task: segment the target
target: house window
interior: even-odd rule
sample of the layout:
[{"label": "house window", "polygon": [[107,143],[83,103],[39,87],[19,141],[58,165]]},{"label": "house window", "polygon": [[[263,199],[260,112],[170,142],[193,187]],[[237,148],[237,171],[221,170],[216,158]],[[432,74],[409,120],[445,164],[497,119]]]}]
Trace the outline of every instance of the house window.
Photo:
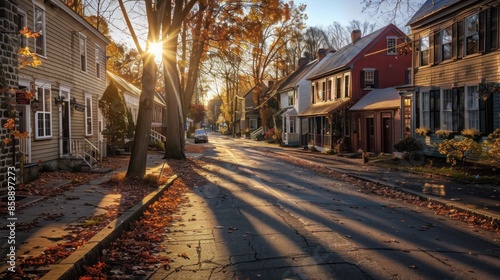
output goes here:
[{"label": "house window", "polygon": [[38,55],[42,56],[46,56],[46,39],[45,28],[46,24],[45,19],[45,10],[41,7],[35,4],[34,9],[34,32],[36,32],[40,35],[34,38],[34,42],[35,52]]},{"label": "house window", "polygon": [[341,97],[342,81],[341,77],[337,77],[336,80],[336,99],[340,99]]},{"label": "house window", "polygon": [[96,76],[98,79],[102,79],[101,70],[101,49],[100,47],[96,45],[95,50],[95,62]]},{"label": "house window", "polygon": [[[19,31],[23,29],[25,27],[27,27],[27,17],[26,12],[22,11],[23,10],[18,9],[17,22],[17,31]],[[19,41],[18,40],[19,48],[25,48],[28,44],[28,40],[26,36],[20,34],[18,35]]]},{"label": "house window", "polygon": [[288,106],[292,106],[295,105],[295,93],[294,91],[290,91],[289,93],[288,91]]},{"label": "house window", "polygon": [[328,100],[327,99],[326,81],[323,81],[322,84],[322,94],[321,99],[324,101]]},{"label": "house window", "polygon": [[52,117],[51,98],[51,89],[47,87],[37,87],[37,93],[36,98],[38,99],[39,105],[37,110],[35,114],[35,139],[44,139],[52,137],[52,120],[51,115]]},{"label": "house window", "polygon": [[390,55],[395,55],[397,54],[396,45],[396,37],[388,37],[387,40],[387,54]]},{"label": "house window", "polygon": [[453,102],[452,94],[452,90],[450,89],[444,89],[443,92],[442,102],[443,108],[442,107],[443,115],[443,120],[442,129],[447,130],[453,130],[453,117],[452,100]]},{"label": "house window", "polygon": [[295,122],[294,118],[290,118],[289,123],[289,133],[295,133]]},{"label": "house window", "polygon": [[475,15],[468,17],[465,22],[466,45],[466,55],[474,54],[479,52],[479,18],[478,14],[475,14]]},{"label": "house window", "polygon": [[430,44],[429,40],[429,36],[424,36],[426,37],[422,37],[420,41],[420,66],[424,66],[429,64],[429,52],[430,54],[429,48]]},{"label": "house window", "polygon": [[363,75],[364,75],[363,79],[364,83],[362,85],[363,88],[375,88],[375,69],[363,69]]},{"label": "house window", "polygon": [[93,133],[93,127],[92,108],[92,97],[93,96],[85,94],[85,107],[86,105],[85,112],[85,135],[87,136],[91,136]]},{"label": "house window", "polygon": [[421,127],[430,128],[430,97],[429,99],[430,93],[428,92],[423,92],[421,93],[422,97],[422,114],[421,121],[422,119]]},{"label": "house window", "polygon": [[86,38],[84,35],[80,34],[79,39],[79,43],[80,61],[81,71],[86,72],[87,70],[87,65],[86,46]]},{"label": "house window", "polygon": [[345,75],[344,78],[344,95],[347,99],[349,96],[350,88],[349,90],[350,84],[350,77],[349,75]]},{"label": "house window", "polygon": [[479,115],[479,102],[478,87],[476,86],[469,86],[468,88],[467,86],[466,101],[466,116],[468,120],[467,123],[469,129],[475,129],[480,130]]},{"label": "house window", "polygon": [[249,122],[249,126],[250,130],[253,130],[257,128],[257,119],[250,119]]},{"label": "house window", "polygon": [[442,61],[448,60],[452,58],[452,26],[449,26],[441,31],[441,47]]}]

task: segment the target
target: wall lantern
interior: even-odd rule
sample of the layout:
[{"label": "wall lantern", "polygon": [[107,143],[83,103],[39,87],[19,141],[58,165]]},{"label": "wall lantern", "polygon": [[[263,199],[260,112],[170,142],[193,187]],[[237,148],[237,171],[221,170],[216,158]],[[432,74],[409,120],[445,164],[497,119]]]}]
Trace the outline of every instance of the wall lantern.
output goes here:
[{"label": "wall lantern", "polygon": [[64,101],[65,100],[64,97],[60,96],[59,97],[55,97],[54,100],[56,105],[61,105]]},{"label": "wall lantern", "polygon": [[77,104],[76,98],[73,97],[71,100],[71,108],[79,112],[84,112],[86,107],[85,105],[78,103]]}]

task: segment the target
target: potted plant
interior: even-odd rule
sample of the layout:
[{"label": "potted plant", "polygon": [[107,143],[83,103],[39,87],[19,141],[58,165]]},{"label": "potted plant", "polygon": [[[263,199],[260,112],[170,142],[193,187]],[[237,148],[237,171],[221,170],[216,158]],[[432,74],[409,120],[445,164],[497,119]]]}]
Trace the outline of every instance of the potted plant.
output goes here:
[{"label": "potted plant", "polygon": [[437,130],[435,133],[437,137],[449,139],[452,137],[453,137],[454,131],[450,130]]},{"label": "potted plant", "polygon": [[461,134],[466,137],[472,139],[476,139],[480,136],[481,132],[475,129],[465,129],[461,131]]}]

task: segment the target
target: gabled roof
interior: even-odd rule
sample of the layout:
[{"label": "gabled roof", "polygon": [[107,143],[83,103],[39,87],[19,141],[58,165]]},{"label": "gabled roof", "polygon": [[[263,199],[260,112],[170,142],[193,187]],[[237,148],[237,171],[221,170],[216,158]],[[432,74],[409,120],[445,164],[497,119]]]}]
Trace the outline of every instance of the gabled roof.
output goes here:
[{"label": "gabled roof", "polygon": [[278,94],[279,93],[291,90],[296,87],[301,80],[314,68],[319,61],[316,59],[304,65],[299,68],[294,72],[283,82],[278,90]]},{"label": "gabled roof", "polygon": [[[125,91],[137,96],[137,98],[140,98],[141,92],[142,91],[121,77],[109,71],[106,71],[111,80],[114,81],[117,87],[120,88]],[[162,96],[157,92],[155,92],[154,101],[158,104],[165,106],[166,104]]]},{"label": "gabled roof", "polygon": [[384,89],[377,89],[373,90],[368,93],[349,109],[350,111],[371,110],[376,110],[398,108],[401,106],[401,98],[398,92],[395,88],[386,88]]},{"label": "gabled roof", "polygon": [[311,72],[307,77],[308,80],[313,80],[332,73],[344,68],[349,68],[353,62],[356,57],[363,53],[367,51],[368,47],[382,34],[388,30],[392,28],[402,33],[395,25],[390,24],[370,34],[360,38],[353,45],[352,43],[340,49],[334,53],[331,53],[324,58],[320,62]]},{"label": "gabled roof", "polygon": [[409,26],[418,21],[422,19],[438,12],[456,3],[461,2],[461,0],[427,0],[420,8],[412,17],[407,24],[407,26]]}]

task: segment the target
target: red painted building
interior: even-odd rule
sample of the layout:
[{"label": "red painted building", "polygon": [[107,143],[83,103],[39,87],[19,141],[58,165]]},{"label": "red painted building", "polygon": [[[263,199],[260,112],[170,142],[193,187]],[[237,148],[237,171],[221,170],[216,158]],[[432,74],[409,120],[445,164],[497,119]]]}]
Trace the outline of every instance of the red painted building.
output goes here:
[{"label": "red painted building", "polygon": [[[325,58],[320,61],[307,77],[311,82],[310,96],[312,105],[299,116],[309,125],[302,130],[303,138],[308,142],[301,145],[313,145],[320,148],[356,151],[360,149],[365,149],[366,137],[378,137],[376,126],[382,124],[372,121],[373,129],[367,130],[362,124],[369,124],[371,120],[359,119],[363,116],[354,116],[347,110],[369,92],[376,89],[408,84],[412,57],[410,48],[404,48],[407,44],[407,37],[396,25],[391,24],[363,37],[359,30],[353,31],[351,35],[352,43],[335,52],[328,53]],[[394,112],[391,116],[391,126],[397,125],[393,120],[399,112]],[[391,136],[395,142],[397,135],[391,131]]]}]

